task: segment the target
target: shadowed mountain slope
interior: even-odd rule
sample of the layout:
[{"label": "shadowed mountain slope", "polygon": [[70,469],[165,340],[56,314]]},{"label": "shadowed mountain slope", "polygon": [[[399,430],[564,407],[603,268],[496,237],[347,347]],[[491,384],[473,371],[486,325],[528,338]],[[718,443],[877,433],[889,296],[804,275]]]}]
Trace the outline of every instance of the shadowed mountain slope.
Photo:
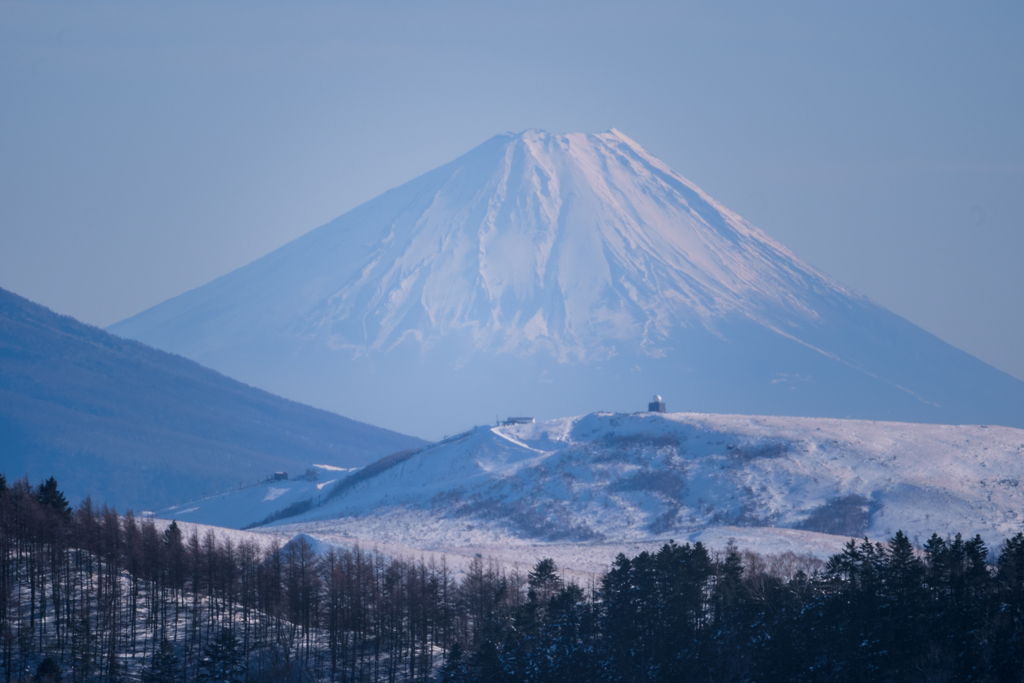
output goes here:
[{"label": "shadowed mountain slope", "polygon": [[274,471],[302,472],[313,463],[344,467],[361,466],[391,452],[420,445],[422,441],[277,397],[228,378],[186,359],[108,334],[0,289],[0,469],[12,478],[27,474],[32,481],[54,474],[72,501],[89,494],[98,502],[107,501],[121,509],[152,510],[203,494],[261,478]]}]

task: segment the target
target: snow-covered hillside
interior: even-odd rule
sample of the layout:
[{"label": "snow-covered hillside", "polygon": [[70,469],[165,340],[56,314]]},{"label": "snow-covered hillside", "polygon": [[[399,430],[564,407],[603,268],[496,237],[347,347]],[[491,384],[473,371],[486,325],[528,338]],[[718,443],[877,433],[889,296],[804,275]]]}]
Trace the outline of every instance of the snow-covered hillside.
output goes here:
[{"label": "snow-covered hillside", "polygon": [[252,384],[369,422],[433,438],[508,412],[547,416],[600,409],[629,410],[655,389],[672,397],[677,407],[695,410],[1024,426],[1024,384],[949,346],[801,262],[790,251],[716,201],[614,128],[607,133],[555,135],[537,131],[497,136],[458,159],[378,197],[247,266],[111,327],[112,331],[194,359]]},{"label": "snow-covered hillside", "polygon": [[[320,504],[300,516],[282,519],[270,528],[276,532],[305,533],[329,541],[379,543],[430,550],[469,549],[490,555],[499,550],[547,543],[578,554],[607,554],[614,548],[669,539],[702,540],[720,548],[731,537],[747,547],[769,552],[806,550],[824,556],[850,536],[884,539],[901,529],[920,544],[931,534],[981,533],[992,545],[1024,528],[1024,430],[985,426],[951,426],[823,419],[670,413],[596,414],[526,425],[481,427],[367,470],[315,493]],[[246,503],[238,493],[234,498],[195,503],[195,521],[230,526]],[[248,513],[253,522],[268,515],[266,505]],[[216,518],[225,509],[235,517]]]},{"label": "snow-covered hillside", "polygon": [[335,484],[356,469],[348,469],[320,464],[312,466],[298,476],[276,480],[271,477],[249,482],[243,482],[236,488],[227,489],[201,499],[165,508],[156,514],[161,518],[238,529],[242,529],[267,521],[292,509],[303,509],[323,499],[325,488],[328,493]]}]

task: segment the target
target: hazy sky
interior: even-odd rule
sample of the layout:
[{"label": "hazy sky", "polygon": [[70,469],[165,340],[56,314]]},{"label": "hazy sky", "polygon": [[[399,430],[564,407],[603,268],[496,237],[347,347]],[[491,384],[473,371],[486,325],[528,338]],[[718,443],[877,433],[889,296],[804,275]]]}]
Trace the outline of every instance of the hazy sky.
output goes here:
[{"label": "hazy sky", "polygon": [[497,133],[538,127],[554,132],[598,132],[614,126],[815,266],[951,343],[1024,380],[1024,3],[737,3],[261,2],[0,2],[0,286],[90,323],[105,326],[240,266],[380,193],[457,156]]}]

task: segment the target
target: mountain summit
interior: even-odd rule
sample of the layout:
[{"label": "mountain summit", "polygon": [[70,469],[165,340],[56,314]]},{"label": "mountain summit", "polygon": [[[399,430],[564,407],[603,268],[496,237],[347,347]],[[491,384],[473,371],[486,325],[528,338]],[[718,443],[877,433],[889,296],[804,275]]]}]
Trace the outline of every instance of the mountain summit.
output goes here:
[{"label": "mountain summit", "polygon": [[536,130],[497,136],[452,162],[388,192],[242,268],[111,327],[110,331],[186,356],[271,391],[389,427],[434,436],[511,412],[552,416],[577,411],[639,409],[654,390],[665,394],[674,409],[941,422],[987,422],[1024,427],[1024,384],[954,348],[803,263],[783,246],[720,204],[614,128],[606,133],[554,135]]}]

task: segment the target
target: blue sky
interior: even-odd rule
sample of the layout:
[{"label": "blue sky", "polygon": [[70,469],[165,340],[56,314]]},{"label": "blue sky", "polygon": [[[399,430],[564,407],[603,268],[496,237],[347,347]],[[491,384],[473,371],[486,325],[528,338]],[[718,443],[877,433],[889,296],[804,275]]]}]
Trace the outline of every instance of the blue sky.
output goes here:
[{"label": "blue sky", "polygon": [[1024,12],[1021,3],[684,3],[325,2],[81,3],[0,1],[0,286],[96,325],[107,325],[231,270],[501,132],[537,127],[556,132],[598,131],[616,127],[814,265],[944,339],[1017,377],[1024,378]]}]

